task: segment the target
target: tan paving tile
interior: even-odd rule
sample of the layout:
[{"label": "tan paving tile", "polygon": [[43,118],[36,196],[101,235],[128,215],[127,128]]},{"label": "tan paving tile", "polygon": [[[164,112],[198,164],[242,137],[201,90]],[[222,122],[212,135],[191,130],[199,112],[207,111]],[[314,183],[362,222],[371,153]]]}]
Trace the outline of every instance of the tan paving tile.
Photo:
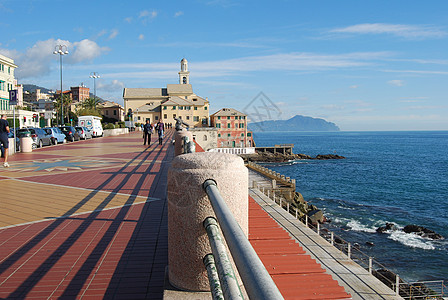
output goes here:
[{"label": "tan paving tile", "polygon": [[75,214],[96,210],[100,208],[105,209],[122,206],[130,199],[135,199],[132,203],[140,203],[146,201],[146,198],[113,193],[68,187],[56,186],[45,184],[20,181],[20,180],[9,179],[0,181],[0,189],[2,193],[0,204],[0,216],[5,216],[0,219],[0,227],[9,226],[63,216],[68,212]]}]

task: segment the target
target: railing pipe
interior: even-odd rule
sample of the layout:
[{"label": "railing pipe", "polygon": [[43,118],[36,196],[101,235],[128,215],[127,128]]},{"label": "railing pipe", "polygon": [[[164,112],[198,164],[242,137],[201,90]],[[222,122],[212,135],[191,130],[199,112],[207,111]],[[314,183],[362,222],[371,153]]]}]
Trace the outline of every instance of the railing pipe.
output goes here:
[{"label": "railing pipe", "polygon": [[204,220],[203,225],[209,238],[210,244],[214,257],[216,261],[216,266],[218,273],[219,280],[221,284],[225,300],[226,299],[244,299],[240,289],[229,258],[227,254],[227,250],[220,234],[218,224],[215,218],[211,217],[208,217]]},{"label": "railing pipe", "polygon": [[220,194],[215,181],[210,178],[204,182],[203,187],[209,198],[213,209],[218,220],[230,251],[234,260],[245,287],[247,293],[250,299],[283,299],[283,297],[248,240],[246,236],[243,232]]},{"label": "railing pipe", "polygon": [[214,258],[212,254],[207,254],[203,259],[204,266],[206,267],[207,272],[211,291],[212,297],[213,300],[224,300],[224,296],[222,290]]}]

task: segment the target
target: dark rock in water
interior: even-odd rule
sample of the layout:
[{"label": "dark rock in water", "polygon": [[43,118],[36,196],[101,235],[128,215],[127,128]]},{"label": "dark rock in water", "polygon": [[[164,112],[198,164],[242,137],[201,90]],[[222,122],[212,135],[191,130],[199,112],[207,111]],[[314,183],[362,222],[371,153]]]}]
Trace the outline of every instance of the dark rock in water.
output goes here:
[{"label": "dark rock in water", "polygon": [[345,242],[343,240],[338,237],[334,237],[334,242],[338,244],[342,244]]},{"label": "dark rock in water", "polygon": [[395,224],[391,223],[386,223],[386,225],[384,226],[382,226],[376,229],[376,232],[381,233],[383,233],[390,230],[394,231],[398,229]]},{"label": "dark rock in water", "polygon": [[314,207],[313,207],[314,209],[309,212],[307,214],[313,224],[316,224],[317,222],[322,223],[325,221],[324,216],[322,211]]},{"label": "dark rock in water", "polygon": [[422,237],[431,239],[436,240],[444,239],[445,238],[441,235],[433,231],[422,226],[416,225],[406,225],[403,230],[404,232],[409,233],[415,233],[420,236]]},{"label": "dark rock in water", "polygon": [[368,246],[372,246],[376,245],[372,242],[370,241],[368,241],[364,243]]},{"label": "dark rock in water", "polygon": [[336,159],[345,159],[345,157],[343,156],[341,156],[333,154],[328,154],[324,155],[317,155],[315,159],[321,160]]}]

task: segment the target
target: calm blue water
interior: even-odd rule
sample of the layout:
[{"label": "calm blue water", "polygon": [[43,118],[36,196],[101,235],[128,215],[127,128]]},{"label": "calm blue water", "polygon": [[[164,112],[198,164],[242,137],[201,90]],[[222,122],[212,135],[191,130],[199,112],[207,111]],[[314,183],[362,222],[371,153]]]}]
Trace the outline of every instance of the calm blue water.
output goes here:
[{"label": "calm blue water", "polygon": [[[327,133],[281,132],[261,132],[254,135],[257,146],[270,146],[281,143],[295,143],[294,153],[302,153],[314,156],[318,154],[335,154],[346,156],[346,160],[329,160],[325,161],[309,160],[277,164],[268,164],[268,167],[297,180],[297,190],[304,196],[305,200],[318,206],[332,221],[329,226],[346,240],[359,243],[362,251],[372,256],[390,269],[409,281],[442,279],[448,282],[448,131],[439,132],[335,132]],[[394,222],[400,229],[408,224],[418,224],[435,231],[447,238],[442,241],[433,241],[401,232],[378,234],[375,230],[386,222]],[[376,245],[371,247],[364,244],[369,240]]]}]

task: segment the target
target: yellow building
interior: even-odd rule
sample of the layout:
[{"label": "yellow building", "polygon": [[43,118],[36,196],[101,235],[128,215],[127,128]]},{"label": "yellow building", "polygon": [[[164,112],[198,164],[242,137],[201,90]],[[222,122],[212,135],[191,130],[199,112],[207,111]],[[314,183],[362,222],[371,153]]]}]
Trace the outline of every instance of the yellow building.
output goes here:
[{"label": "yellow building", "polygon": [[200,97],[193,93],[192,85],[189,82],[188,61],[184,58],[181,62],[181,70],[179,73],[179,84],[167,84],[167,88],[125,88],[123,94],[125,110],[128,115],[132,112],[133,121],[137,123],[144,123],[148,118],[152,124],[163,118],[165,123],[170,123],[175,124],[175,118],[179,118],[192,127],[204,127],[208,126],[209,112],[209,99]]}]

